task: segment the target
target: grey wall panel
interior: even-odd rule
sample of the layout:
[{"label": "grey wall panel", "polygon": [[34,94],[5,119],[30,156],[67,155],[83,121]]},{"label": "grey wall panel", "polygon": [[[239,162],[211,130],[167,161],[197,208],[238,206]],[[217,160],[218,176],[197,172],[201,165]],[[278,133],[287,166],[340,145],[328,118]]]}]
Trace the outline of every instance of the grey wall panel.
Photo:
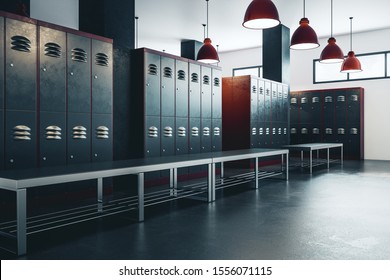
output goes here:
[{"label": "grey wall panel", "polygon": [[212,85],[211,76],[211,68],[210,68],[203,66],[201,68],[201,77],[202,75],[201,82],[201,117],[204,118],[210,118],[212,117],[211,110],[211,104],[212,100],[211,95],[211,89]]},{"label": "grey wall panel", "polygon": [[27,111],[12,111],[6,110],[5,115],[6,122],[5,129],[5,164],[7,169],[22,168],[29,168],[37,166],[37,136],[36,113]]},{"label": "grey wall panel", "polygon": [[64,32],[45,27],[39,26],[39,41],[40,47],[39,54],[40,88],[39,97],[40,95],[40,111],[63,112],[66,110],[66,33]]},{"label": "grey wall panel", "polygon": [[66,126],[66,116],[64,112],[40,112],[40,131],[39,136],[40,142],[40,146],[39,165],[42,166],[63,165],[66,164],[66,143],[67,139]]},{"label": "grey wall panel", "polygon": [[161,80],[160,82],[161,69],[160,56],[156,54],[149,53],[145,53],[144,61],[145,65],[144,64],[145,90],[144,102],[145,110],[145,115],[150,116],[160,116],[161,110],[161,106],[160,102],[161,102],[160,92]]},{"label": "grey wall panel", "polygon": [[265,120],[265,87],[264,81],[259,79],[258,82],[258,121],[260,122],[264,122]]},{"label": "grey wall panel", "polygon": [[[0,43],[0,110],[3,110],[4,108],[4,93],[5,87],[4,89],[5,84],[4,83],[5,79],[4,74],[4,63],[5,59],[4,54],[4,43]],[[4,18],[2,17],[0,17],[0,38],[4,38]],[[3,157],[2,158],[0,161],[2,161]]]},{"label": "grey wall panel", "polygon": [[110,114],[112,113],[113,99],[113,48],[111,43],[109,43],[92,39],[92,50],[91,63],[92,67],[91,71],[92,75],[92,113]]},{"label": "grey wall panel", "polygon": [[170,117],[175,117],[175,60],[171,58],[165,57],[161,57],[161,116]]},{"label": "grey wall panel", "polygon": [[4,163],[5,165],[4,158],[5,160],[4,149],[4,132],[5,134],[4,127],[4,111],[2,110],[0,110],[0,146],[0,170],[4,169]]},{"label": "grey wall panel", "polygon": [[217,69],[212,69],[212,118],[217,119],[222,118],[222,71]]},{"label": "grey wall panel", "polygon": [[222,119],[220,118],[217,119],[213,118],[212,121],[212,150],[213,152],[218,151],[222,151],[222,132],[223,134],[222,127]]},{"label": "grey wall panel", "polygon": [[5,100],[7,110],[27,110],[32,111],[36,109],[36,73],[37,53],[36,27],[35,25],[7,18],[6,20],[5,35],[5,82],[6,86],[5,91]]},{"label": "grey wall panel", "polygon": [[188,100],[189,86],[188,82],[189,74],[188,76],[189,69],[188,62],[179,60],[176,60],[176,80],[175,78],[176,86],[176,117],[188,117]]},{"label": "grey wall panel", "polygon": [[202,79],[200,71],[200,65],[189,63],[189,73],[190,77],[189,86],[189,117],[192,118],[200,118],[201,116],[201,85]]},{"label": "grey wall panel", "polygon": [[201,136],[201,152],[211,152],[212,133],[211,120],[211,119],[206,118],[202,118],[201,121],[201,132],[200,130]]},{"label": "grey wall panel", "polygon": [[109,161],[113,160],[113,131],[112,118],[112,114],[92,114],[92,125],[91,136],[92,142],[91,140],[92,148],[92,162],[103,161]]},{"label": "grey wall panel", "polygon": [[175,155],[175,136],[176,132],[175,127],[175,118],[173,117],[161,117],[161,156]]},{"label": "grey wall panel", "polygon": [[91,162],[91,118],[90,114],[73,113],[69,113],[67,117],[67,164]]},{"label": "grey wall panel", "polygon": [[176,133],[175,150],[175,154],[187,154],[189,150],[189,142],[188,144],[189,138],[189,134],[190,130],[188,128],[188,118],[180,118],[176,117]]},{"label": "grey wall panel", "polygon": [[72,113],[87,113],[91,111],[91,39],[68,33],[67,36],[67,42],[68,46],[67,51],[68,79],[67,88],[68,86],[68,111]]},{"label": "grey wall panel", "polygon": [[[162,131],[161,130],[160,117],[152,116],[145,116],[144,140],[144,153],[145,157],[151,157],[160,156],[160,147],[161,135]],[[133,136],[136,137],[136,135]]]},{"label": "grey wall panel", "polygon": [[189,153],[194,154],[200,153],[201,149],[201,133],[200,118],[190,118],[189,121]]}]

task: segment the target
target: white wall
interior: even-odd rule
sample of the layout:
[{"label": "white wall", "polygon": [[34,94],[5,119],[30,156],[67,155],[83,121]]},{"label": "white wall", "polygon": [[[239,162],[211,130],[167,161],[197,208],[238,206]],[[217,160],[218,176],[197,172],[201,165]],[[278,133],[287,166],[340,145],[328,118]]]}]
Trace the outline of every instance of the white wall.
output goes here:
[{"label": "white wall", "polygon": [[[323,48],[326,46],[327,38],[320,38],[320,47],[314,50],[302,51],[291,51],[291,91],[302,90],[355,87],[361,87],[365,89],[365,113],[364,117],[365,129],[365,159],[390,160],[390,79],[360,81],[319,84],[313,84],[313,59],[318,59]],[[356,53],[366,53],[390,50],[390,29],[354,34],[353,37],[353,48]],[[224,76],[232,76],[232,68],[258,65],[262,64],[262,59],[257,57],[256,54],[261,53],[261,48],[236,52],[220,53],[220,65],[223,69]],[[346,55],[349,49],[349,35],[335,37],[337,42]],[[362,65],[363,70],[364,72],[364,65]]]},{"label": "white wall", "polygon": [[30,17],[36,19],[59,25],[75,29],[79,29],[79,0],[32,0],[30,2]]}]

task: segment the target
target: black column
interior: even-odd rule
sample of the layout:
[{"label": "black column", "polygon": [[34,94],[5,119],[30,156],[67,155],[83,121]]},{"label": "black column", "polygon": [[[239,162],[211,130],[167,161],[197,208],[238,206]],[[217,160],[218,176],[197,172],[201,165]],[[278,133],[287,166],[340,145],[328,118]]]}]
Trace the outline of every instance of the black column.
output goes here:
[{"label": "black column", "polygon": [[131,124],[140,120],[133,119],[131,116],[132,101],[131,94],[135,94],[131,89],[130,79],[131,75],[130,70],[130,50],[134,48],[134,28],[135,6],[135,0],[79,0],[79,30],[114,39],[113,40],[114,56],[113,83],[114,92],[113,95],[113,102],[114,142],[114,160],[128,159],[133,156],[131,146],[131,138],[135,136],[131,134]]},{"label": "black column", "polygon": [[0,10],[28,17],[30,14],[30,0],[21,0],[17,1],[13,0],[1,0],[0,3]]},{"label": "black column", "polygon": [[290,35],[290,29],[283,25],[278,26],[273,28],[263,30],[263,76],[264,78],[288,84],[290,84],[290,51],[289,47]]}]

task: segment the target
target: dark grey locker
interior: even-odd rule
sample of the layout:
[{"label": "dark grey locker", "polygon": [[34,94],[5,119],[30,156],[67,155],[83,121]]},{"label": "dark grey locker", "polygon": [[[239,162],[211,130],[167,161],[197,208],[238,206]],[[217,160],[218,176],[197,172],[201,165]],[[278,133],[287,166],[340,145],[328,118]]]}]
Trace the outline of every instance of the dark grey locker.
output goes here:
[{"label": "dark grey locker", "polygon": [[360,121],[361,117],[360,115],[361,113],[361,97],[360,90],[354,90],[350,92],[347,97],[347,109],[348,121],[350,121],[354,122],[354,120],[359,121]]},{"label": "dark grey locker", "polygon": [[347,134],[346,141],[347,145],[344,146],[344,153],[348,158],[359,159],[363,158],[364,151],[361,151],[361,138],[360,123],[349,123],[345,133]]},{"label": "dark grey locker", "polygon": [[311,126],[309,133],[311,134],[311,138],[310,142],[314,143],[318,143],[322,142],[322,136],[323,130],[321,125],[322,124],[318,122],[316,123],[312,123]]},{"label": "dark grey locker", "polygon": [[39,53],[40,65],[39,69],[40,73],[40,87],[39,91],[40,99],[39,101],[40,111],[61,112],[66,112],[66,33],[64,32],[41,26],[39,29],[40,55]]},{"label": "dark grey locker", "polygon": [[194,154],[200,153],[201,151],[201,139],[202,133],[200,125],[200,118],[190,118],[189,121],[189,130],[190,128],[189,135],[189,153]]},{"label": "dark grey locker", "polygon": [[4,158],[5,160],[4,153],[4,132],[5,134],[4,127],[4,111],[2,110],[0,110],[0,146],[0,170],[4,169]]},{"label": "dark grey locker", "polygon": [[[4,108],[4,42],[0,43],[0,110],[3,110]],[[4,38],[4,18],[2,17],[0,17],[0,38]],[[3,161],[4,157],[1,157],[0,161]],[[4,126],[3,123],[4,122],[1,122],[1,126]],[[0,166],[1,168],[1,164],[0,162]],[[5,134],[0,134],[3,135]]]},{"label": "dark grey locker", "polygon": [[264,148],[265,142],[265,126],[264,122],[258,122],[257,139],[257,148]]},{"label": "dark grey locker", "polygon": [[203,66],[201,66],[201,73],[202,77],[201,86],[201,117],[206,119],[212,117],[211,110],[211,104],[212,100],[211,95],[211,88],[212,84],[211,77],[211,68]]},{"label": "dark grey locker", "polygon": [[69,113],[67,117],[67,163],[71,164],[76,163],[85,163],[91,161],[91,118],[90,114],[84,113]]},{"label": "dark grey locker", "polygon": [[91,39],[68,33],[67,36],[67,49],[68,81],[67,85],[68,91],[68,112],[73,113],[89,113],[91,109]]},{"label": "dark grey locker", "polygon": [[155,54],[149,53],[145,53],[145,71],[144,75],[146,78],[145,85],[145,89],[144,104],[145,115],[150,116],[160,116],[161,111],[160,106],[161,99],[160,98],[160,56]]},{"label": "dark grey locker", "polygon": [[202,118],[201,121],[201,152],[211,152],[212,132],[211,131],[211,119],[206,118]]},{"label": "dark grey locker", "polygon": [[175,117],[175,60],[171,58],[161,57],[161,67],[162,71],[161,76],[161,116],[170,117]]},{"label": "dark grey locker", "polygon": [[222,74],[221,70],[216,69],[212,69],[212,77],[213,81],[212,88],[212,118],[217,119],[218,119],[222,118]]},{"label": "dark grey locker", "polygon": [[258,103],[258,121],[260,122],[264,122],[265,120],[265,94],[264,81],[259,79],[258,82],[258,91],[257,89],[258,95],[258,99],[257,97]]},{"label": "dark grey locker", "polygon": [[265,122],[264,125],[264,148],[270,148],[272,143],[272,130],[271,123],[269,122]]},{"label": "dark grey locker", "polygon": [[7,18],[6,20],[5,33],[5,90],[5,102],[7,110],[25,110],[32,111],[36,110],[36,65],[37,61],[36,32],[36,25]]},{"label": "dark grey locker", "polygon": [[271,119],[271,83],[270,81],[266,81],[264,82],[265,86],[265,90],[264,107],[265,111],[264,112],[264,120],[265,122],[269,122]]},{"label": "dark grey locker", "polygon": [[310,143],[311,141],[311,135],[312,133],[311,128],[311,124],[309,123],[301,123],[300,128],[301,143]]},{"label": "dark grey locker", "polygon": [[340,90],[335,93],[335,125],[337,128],[341,128],[340,127],[345,129],[347,118],[347,98],[346,91]]},{"label": "dark grey locker", "polygon": [[279,84],[275,82],[272,82],[271,85],[271,120],[274,121],[278,121],[279,102],[278,101],[278,86]]},{"label": "dark grey locker", "polygon": [[189,133],[188,126],[188,118],[180,118],[176,117],[176,149],[175,153],[178,154],[188,154],[188,149],[189,151],[188,144],[188,131]]},{"label": "dark grey locker", "polygon": [[92,54],[90,59],[92,60],[92,111],[95,115],[96,113],[103,114],[112,114],[113,82],[113,51],[111,43],[92,39]]},{"label": "dark grey locker", "polygon": [[91,132],[92,144],[92,161],[95,162],[105,161],[109,161],[113,160],[113,135],[112,114],[92,114],[92,128]]},{"label": "dark grey locker", "polygon": [[323,100],[324,101],[320,92],[312,92],[309,97],[310,100],[309,100],[311,107],[311,114],[310,112],[311,117],[311,121],[316,124],[321,123],[321,113],[323,104]]},{"label": "dark grey locker", "polygon": [[282,104],[282,121],[288,123],[289,115],[289,90],[287,85],[283,85],[282,88],[283,99]]},{"label": "dark grey locker", "polygon": [[5,165],[7,169],[22,168],[29,168],[37,166],[37,136],[36,113],[27,111],[10,111],[6,110],[5,115],[6,122],[5,129]]},{"label": "dark grey locker", "polygon": [[65,112],[40,112],[40,149],[39,162],[40,166],[64,165],[67,161],[66,154],[66,141],[67,137],[66,128],[66,117]]},{"label": "dark grey locker", "polygon": [[145,153],[144,152],[145,157],[151,157],[160,156],[160,144],[161,136],[160,121],[160,117],[152,116],[145,116],[145,122],[144,139],[145,139],[144,143],[145,147],[144,149]]},{"label": "dark grey locker", "polygon": [[253,121],[257,121],[258,119],[258,90],[257,79],[251,78],[250,91],[250,113],[251,123],[253,119]]},{"label": "dark grey locker", "polygon": [[200,65],[189,63],[189,73],[190,77],[189,86],[189,117],[192,118],[200,118],[201,116],[201,88],[202,78],[200,72]]},{"label": "dark grey locker", "polygon": [[302,143],[301,138],[301,128],[300,124],[294,123],[296,124],[290,124],[290,144],[300,144]]},{"label": "dark grey locker", "polygon": [[188,117],[188,94],[189,96],[188,71],[189,67],[187,61],[176,60],[176,80],[175,78],[176,86],[176,117]]},{"label": "dark grey locker", "polygon": [[334,93],[332,92],[324,92],[323,95],[324,100],[323,107],[323,118],[324,126],[327,127],[333,127],[334,123],[334,114],[335,102]]},{"label": "dark grey locker", "polygon": [[212,119],[212,150],[213,152],[218,151],[222,151],[222,119],[220,118],[216,119]]},{"label": "dark grey locker", "polygon": [[276,121],[281,122],[283,121],[283,86],[282,84],[278,84],[277,99],[276,108],[277,106],[276,115]]},{"label": "dark grey locker", "polygon": [[258,123],[257,119],[253,118],[251,118],[250,123],[250,148],[256,148],[258,144]]},{"label": "dark grey locker", "polygon": [[170,156],[175,154],[175,118],[173,117],[161,117],[161,129],[162,127],[161,134],[161,156]]},{"label": "dark grey locker", "polygon": [[300,105],[299,107],[300,101],[299,94],[296,92],[295,92],[291,94],[290,101],[290,124],[292,125],[299,124],[300,120]]},{"label": "dark grey locker", "polygon": [[311,121],[311,93],[305,92],[304,92],[299,95],[300,103],[300,122],[303,123],[310,123]]},{"label": "dark grey locker", "polygon": [[281,138],[281,145],[285,145],[289,144],[289,137],[288,122],[284,122],[283,124],[282,122],[282,132],[283,134]]}]

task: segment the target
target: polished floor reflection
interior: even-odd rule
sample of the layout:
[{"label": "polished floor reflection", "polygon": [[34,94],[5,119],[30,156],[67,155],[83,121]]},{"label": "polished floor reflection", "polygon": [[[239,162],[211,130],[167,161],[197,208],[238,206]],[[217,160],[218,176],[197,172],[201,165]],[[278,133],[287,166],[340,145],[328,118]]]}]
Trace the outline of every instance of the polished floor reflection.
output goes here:
[{"label": "polished floor reflection", "polygon": [[[290,171],[290,182],[275,179],[261,181],[259,190],[255,190],[247,185],[239,186],[219,192],[215,203],[208,204],[200,201],[184,200],[147,208],[144,223],[138,223],[134,221],[135,214],[123,215],[35,235],[28,238],[28,254],[21,259],[270,259],[343,259],[390,259],[390,162],[376,161],[346,161],[344,166],[332,165],[330,170],[322,169],[315,169],[313,175],[299,170]],[[2,252],[2,259],[15,258]]]}]

